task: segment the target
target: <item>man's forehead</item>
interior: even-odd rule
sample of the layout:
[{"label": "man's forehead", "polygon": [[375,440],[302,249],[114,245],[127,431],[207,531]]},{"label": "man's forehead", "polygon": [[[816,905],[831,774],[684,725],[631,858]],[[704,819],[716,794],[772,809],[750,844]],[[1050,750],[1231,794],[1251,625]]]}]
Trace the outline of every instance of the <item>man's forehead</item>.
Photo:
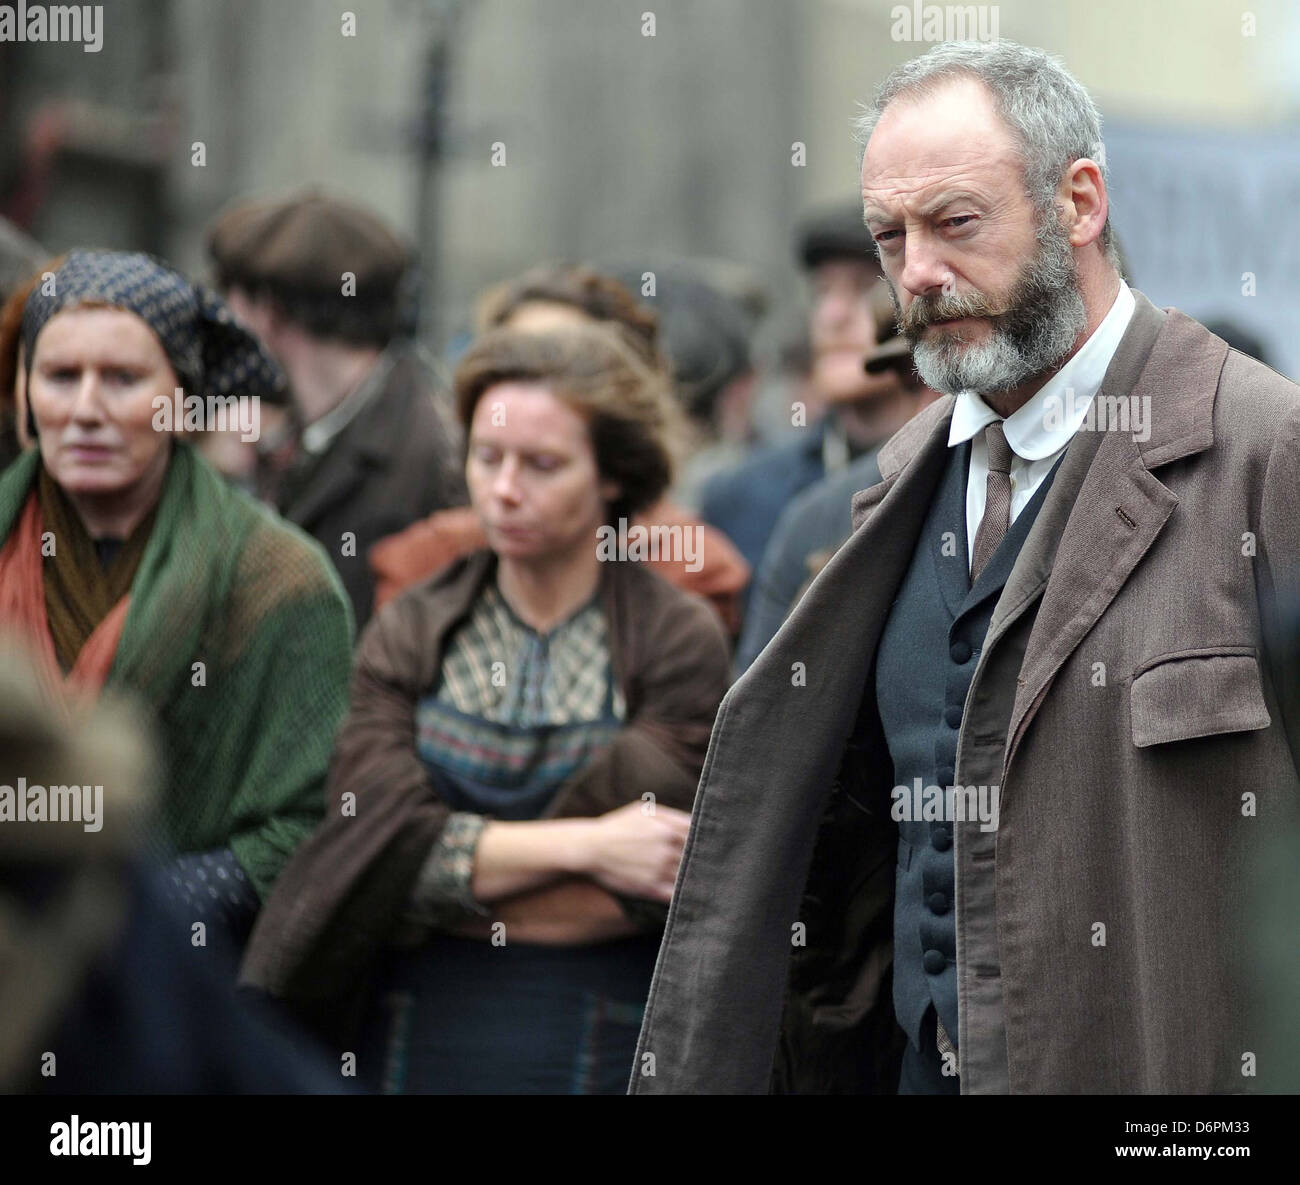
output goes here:
[{"label": "man's forehead", "polygon": [[916,201],[923,190],[934,190],[945,185],[968,185],[982,178],[990,180],[1018,162],[1015,142],[1010,130],[997,113],[987,90],[974,80],[962,79],[943,86],[933,93],[897,99],[882,116],[867,145],[863,160],[861,182],[865,202],[870,194]]},{"label": "man's forehead", "polygon": [[862,189],[865,216],[870,217],[873,212],[888,212],[901,205],[920,213],[929,213],[954,200],[986,200],[989,196],[990,171],[970,160],[944,160],[936,163],[914,161],[903,167],[872,178],[872,184],[864,183]]}]

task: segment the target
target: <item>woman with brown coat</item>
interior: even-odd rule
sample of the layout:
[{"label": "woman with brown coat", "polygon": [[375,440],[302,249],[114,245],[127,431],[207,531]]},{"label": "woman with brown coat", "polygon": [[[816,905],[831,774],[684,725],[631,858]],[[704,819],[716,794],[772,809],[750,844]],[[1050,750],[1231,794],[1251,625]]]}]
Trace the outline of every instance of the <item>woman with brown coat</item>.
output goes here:
[{"label": "woman with brown coat", "polygon": [[456,396],[468,440],[467,483],[490,545],[384,607],[361,637],[350,708],[332,765],[328,819],[291,862],[253,937],[244,975],[339,1032],[345,1003],[361,1013],[357,1074],[389,1092],[621,1092],[624,1088],[713,718],[727,684],[728,650],[712,608],[634,562],[601,562],[599,529],[652,503],[668,485],[671,466],[663,440],[669,395],[614,329],[579,327],[546,335],[497,331],[471,348],[456,372]]}]

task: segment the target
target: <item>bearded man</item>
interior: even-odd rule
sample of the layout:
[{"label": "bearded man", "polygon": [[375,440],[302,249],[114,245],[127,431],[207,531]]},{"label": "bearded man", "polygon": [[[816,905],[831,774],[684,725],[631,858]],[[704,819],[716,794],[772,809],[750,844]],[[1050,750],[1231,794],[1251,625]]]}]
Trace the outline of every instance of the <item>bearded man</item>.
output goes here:
[{"label": "bearded man", "polygon": [[1083,87],[1048,54],[1007,42],[940,45],[891,74],[861,119],[863,210],[923,382],[944,394],[899,431],[880,452],[881,482],[853,497],[854,531],[719,710],[633,1070],[632,1092],[1248,1092],[1275,1054],[1253,1025],[1246,943],[1256,914],[1249,876],[1270,835],[1295,826],[1300,808],[1300,683],[1286,621],[1300,588],[1300,390],[1176,310],[1160,310],[1121,280],[1110,226],[1099,114]]}]

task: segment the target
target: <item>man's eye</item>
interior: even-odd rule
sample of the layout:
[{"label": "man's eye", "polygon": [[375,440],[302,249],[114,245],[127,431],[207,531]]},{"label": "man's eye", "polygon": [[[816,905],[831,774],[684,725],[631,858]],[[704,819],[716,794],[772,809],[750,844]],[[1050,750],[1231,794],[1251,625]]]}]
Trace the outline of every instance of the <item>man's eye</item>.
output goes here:
[{"label": "man's eye", "polygon": [[124,368],[110,368],[105,371],[105,380],[118,385],[130,385],[138,381],[140,376],[139,372]]},{"label": "man's eye", "polygon": [[482,464],[489,465],[497,463],[500,458],[500,454],[498,450],[484,446],[479,446],[474,451],[474,456],[476,461]]},{"label": "man's eye", "polygon": [[539,455],[531,458],[530,462],[532,466],[540,471],[547,472],[555,470],[559,465],[559,459],[551,455]]},{"label": "man's eye", "polygon": [[78,375],[78,371],[74,368],[68,367],[57,367],[46,372],[46,377],[49,381],[56,382],[66,382],[75,381]]},{"label": "man's eye", "polygon": [[945,225],[955,227],[959,227],[976,218],[976,215],[966,215],[962,216],[956,216],[945,220]]},{"label": "man's eye", "polygon": [[881,243],[890,241],[892,237],[900,234],[901,232],[897,230],[887,230],[879,232],[875,236],[876,242]]}]

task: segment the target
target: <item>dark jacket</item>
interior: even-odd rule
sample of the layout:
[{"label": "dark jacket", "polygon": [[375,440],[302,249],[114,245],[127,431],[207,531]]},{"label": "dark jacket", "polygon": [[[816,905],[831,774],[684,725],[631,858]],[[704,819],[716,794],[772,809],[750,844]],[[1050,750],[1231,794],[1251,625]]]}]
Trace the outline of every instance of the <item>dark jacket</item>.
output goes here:
[{"label": "dark jacket", "polygon": [[737,673],[743,673],[774,636],[803,589],[851,533],[851,503],[854,494],[879,482],[878,449],[872,448],[840,471],[827,475],[796,496],[780,515],[755,576],[735,663]]},{"label": "dark jacket", "polygon": [[[995,833],[964,821],[954,827],[961,1092],[1238,1092],[1253,1089],[1248,1052],[1262,1065],[1282,1055],[1248,1015],[1246,936],[1257,919],[1247,890],[1271,837],[1300,823],[1300,686],[1285,613],[1300,589],[1300,389],[1176,311],[1162,312],[1136,293],[1137,306],[1097,397],[1149,399],[1148,439],[1123,431],[1078,431],[995,607],[959,731],[956,783],[997,761],[1001,816]],[[655,1053],[655,1075],[633,1077],[635,1093],[896,1090],[890,973],[898,825],[891,817],[892,764],[881,731],[871,670],[878,643],[946,460],[952,398],[932,403],[881,449],[882,482],[854,498],[855,530],[720,708],[647,1007],[638,1056]],[[1037,607],[1021,662],[1007,663],[1008,644]],[[998,700],[1009,708],[1006,727],[993,726]]]},{"label": "dark jacket", "polygon": [[[351,709],[339,736],[331,770],[327,819],[301,847],[281,876],[251,936],[242,981],[288,1000],[319,1026],[340,1019],[330,1013],[357,1004],[369,963],[389,938],[424,860],[444,826],[451,809],[439,797],[413,742],[416,701],[435,685],[449,631],[464,618],[495,567],[494,555],[477,552],[428,582],[412,588],[378,612],[360,640],[352,682]],[[610,625],[612,672],[626,700],[626,727],[559,790],[543,817],[596,816],[652,793],[660,804],[690,810],[716,710],[728,683],[728,645],[717,615],[704,600],[678,590],[637,563],[603,564],[601,594]],[[652,929],[662,926],[663,911],[628,910]],[[356,813],[342,814],[342,795],[356,794]]]},{"label": "dark jacket", "polygon": [[374,580],[367,561],[368,549],[375,543],[439,509],[465,502],[462,459],[446,420],[438,413],[433,376],[412,347],[392,345],[392,365],[381,388],[316,458],[304,458],[286,476],[270,479],[262,490],[286,518],[303,528],[323,545],[339,573],[353,607],[358,630],[368,621],[373,609]]}]

